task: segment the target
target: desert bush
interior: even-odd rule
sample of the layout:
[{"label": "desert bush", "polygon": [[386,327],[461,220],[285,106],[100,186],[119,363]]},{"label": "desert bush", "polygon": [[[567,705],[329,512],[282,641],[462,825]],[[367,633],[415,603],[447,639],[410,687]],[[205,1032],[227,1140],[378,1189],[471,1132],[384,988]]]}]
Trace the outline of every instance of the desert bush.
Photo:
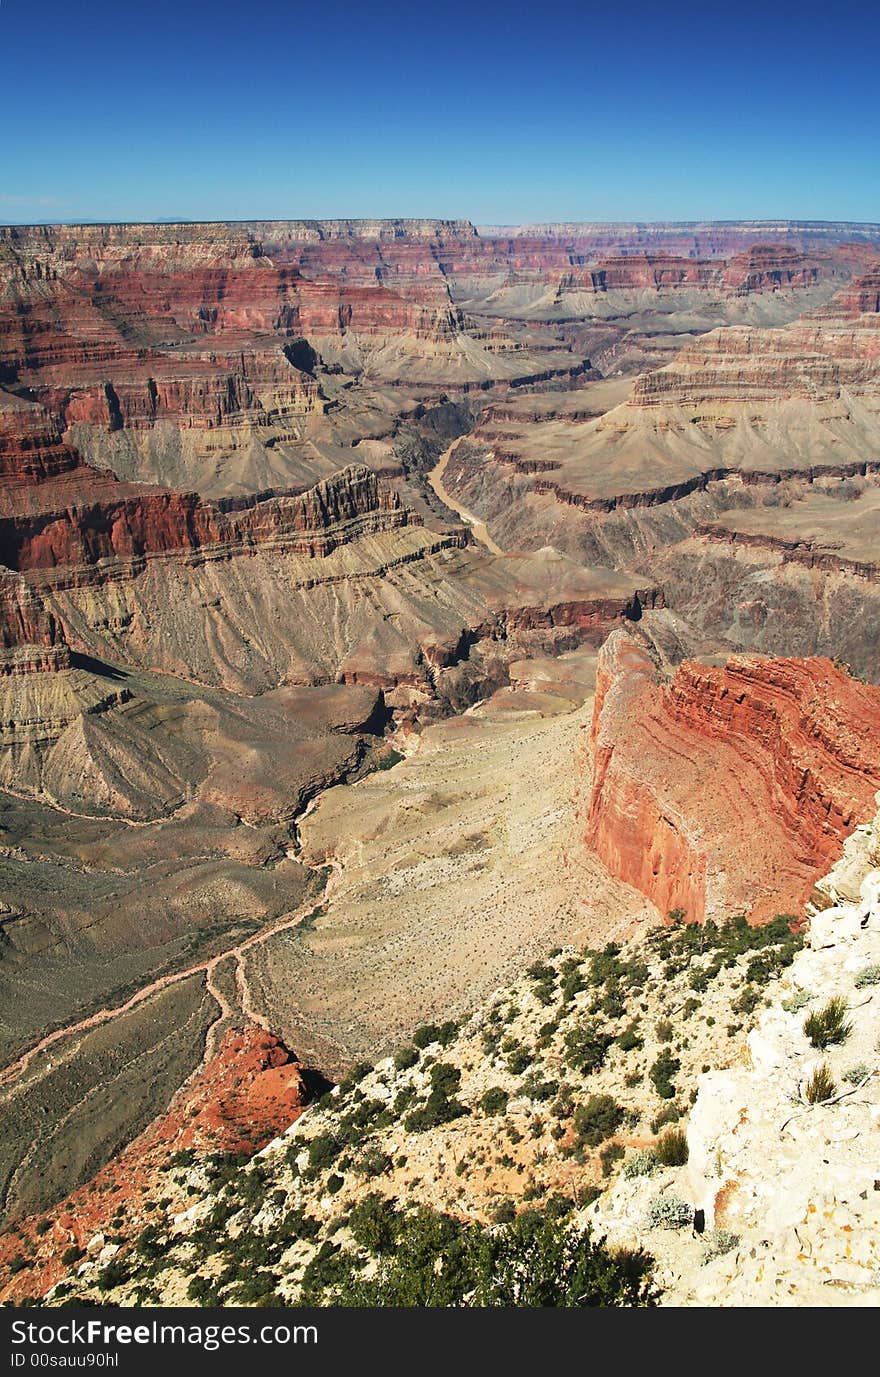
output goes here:
[{"label": "desert bush", "polygon": [[412,1041],[416,1048],[422,1050],[431,1044],[436,1042],[445,1047],[453,1040],[459,1026],[457,1022],[450,1020],[441,1025],[433,1024],[426,1024],[417,1029],[413,1035]]},{"label": "desert bush", "polygon": [[615,1143],[611,1143],[600,1149],[600,1159],[603,1177],[610,1176],[614,1162],[621,1160],[625,1155],[625,1150],[622,1145]]},{"label": "desert bush", "polygon": [[602,1032],[591,1020],[582,1020],[565,1035],[565,1061],[570,1068],[585,1075],[594,1072],[603,1065],[609,1048],[614,1039],[612,1035]]},{"label": "desert bush", "polygon": [[419,1059],[420,1053],[418,1048],[414,1046],[407,1046],[398,1050],[394,1057],[394,1065],[396,1070],[401,1071],[408,1069],[415,1065]]},{"label": "desert bush", "polygon": [[860,989],[880,983],[880,964],[870,964],[857,973],[855,977],[855,986]]},{"label": "desert bush", "polygon": [[647,1223],[649,1228],[661,1227],[671,1229],[683,1228],[691,1224],[694,1212],[692,1206],[678,1197],[671,1195],[661,1195],[652,1200],[648,1208]]},{"label": "desert bush", "polygon": [[668,1099],[674,1098],[676,1091],[672,1078],[680,1068],[680,1062],[668,1048],[664,1048],[659,1055],[649,1070],[649,1076],[657,1093],[661,1098]]},{"label": "desert bush", "polygon": [[843,1078],[848,1084],[859,1085],[870,1076],[872,1068],[863,1062],[850,1068],[844,1073]]},{"label": "desert bush", "polygon": [[661,1128],[670,1123],[676,1123],[682,1118],[682,1111],[677,1104],[669,1104],[662,1109],[654,1119],[651,1124],[652,1133],[658,1134]]},{"label": "desert bush", "polygon": [[717,1228],[704,1235],[704,1262],[706,1263],[735,1249],[741,1243],[738,1235],[723,1228]]},{"label": "desert bush", "polygon": [[493,1219],[496,1224],[504,1225],[512,1222],[517,1214],[513,1200],[509,1197],[505,1197],[496,1204],[493,1209],[492,1214]]},{"label": "desert bush", "polygon": [[371,1192],[354,1206],[349,1217],[348,1226],[356,1242],[366,1249],[369,1253],[380,1254],[386,1252],[393,1247],[398,1223],[398,1211],[393,1202],[375,1192]]},{"label": "desert bush", "polygon": [[781,1007],[788,1013],[797,1013],[811,1001],[812,996],[809,992],[800,990],[795,992],[792,996],[782,1001]]},{"label": "desert bush", "polygon": [[[645,1306],[655,1304],[656,1296],[651,1279],[652,1259],[643,1252],[613,1251],[565,1218],[548,1211],[526,1210],[507,1222],[490,1228],[460,1222],[423,1207],[403,1219],[393,1253],[380,1261],[377,1274],[369,1279],[349,1276],[341,1279],[323,1299],[323,1304],[380,1307],[504,1307]],[[499,1208],[505,1215],[510,1212],[503,1201]]]},{"label": "desert bush", "polygon": [[643,1041],[639,1036],[637,1030],[637,1023],[632,1023],[616,1038],[616,1042],[623,1052],[640,1049],[643,1045]]},{"label": "desert bush", "polygon": [[403,1122],[407,1131],[424,1131],[455,1119],[467,1113],[466,1109],[455,1097],[461,1078],[460,1071],[450,1064],[438,1063],[431,1068],[431,1088],[425,1105],[413,1111]]},{"label": "desert bush", "polygon": [[574,1128],[579,1143],[595,1147],[614,1134],[623,1122],[624,1109],[608,1094],[590,1095],[586,1103],[577,1107],[574,1116]]},{"label": "desert bush", "polygon": [[672,1128],[666,1131],[654,1144],[653,1151],[659,1163],[665,1166],[677,1166],[684,1165],[688,1159],[688,1145],[685,1130]]},{"label": "desert bush", "polygon": [[629,1157],[624,1164],[623,1171],[623,1176],[628,1179],[653,1174],[658,1168],[659,1163],[655,1152],[651,1149],[644,1149],[636,1152]]},{"label": "desert bush", "polygon": [[813,1047],[823,1049],[830,1045],[841,1043],[849,1036],[852,1026],[847,1017],[847,1000],[842,996],[834,996],[821,1008],[810,1013],[804,1021],[803,1030]]},{"label": "desert bush", "polygon": [[506,1112],[509,1096],[508,1092],[500,1087],[496,1086],[488,1089],[481,1098],[479,1103],[482,1110],[488,1116],[502,1115]]},{"label": "desert bush", "polygon": [[511,1054],[506,1063],[508,1072],[513,1075],[521,1075],[528,1069],[532,1062],[532,1056],[526,1049],[520,1047]]},{"label": "desert bush", "polygon": [[808,1104],[819,1104],[832,1098],[836,1090],[836,1086],[830,1069],[826,1063],[821,1063],[815,1069],[806,1083],[804,1091],[804,1096]]},{"label": "desert bush", "polygon": [[748,1014],[753,1013],[755,1009],[761,1001],[761,995],[754,987],[747,985],[732,1006],[734,1012]]},{"label": "desert bush", "polygon": [[522,1095],[532,1100],[543,1103],[551,1099],[557,1094],[559,1087],[558,1082],[553,1080],[542,1080],[534,1074],[524,1080],[521,1087]]},{"label": "desert bush", "polygon": [[309,1166],[315,1170],[321,1170],[331,1165],[339,1154],[343,1145],[337,1137],[330,1133],[323,1133],[318,1135],[309,1142],[308,1149],[308,1158]]}]

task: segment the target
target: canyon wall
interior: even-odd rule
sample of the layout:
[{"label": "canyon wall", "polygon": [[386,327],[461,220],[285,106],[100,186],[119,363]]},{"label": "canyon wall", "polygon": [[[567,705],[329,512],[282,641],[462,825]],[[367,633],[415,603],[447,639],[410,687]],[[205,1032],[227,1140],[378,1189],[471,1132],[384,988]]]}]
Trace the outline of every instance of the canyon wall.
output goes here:
[{"label": "canyon wall", "polygon": [[799,914],[816,878],[839,856],[843,838],[869,815],[880,780],[880,691],[855,681],[827,660],[732,657],[723,665],[687,661],[664,683],[647,640],[616,630],[601,651],[591,741],[593,786],[583,826],[586,844],[597,851],[612,873],[644,892],[663,914],[681,909],[690,921],[719,920],[743,911],[754,923],[781,913]]}]

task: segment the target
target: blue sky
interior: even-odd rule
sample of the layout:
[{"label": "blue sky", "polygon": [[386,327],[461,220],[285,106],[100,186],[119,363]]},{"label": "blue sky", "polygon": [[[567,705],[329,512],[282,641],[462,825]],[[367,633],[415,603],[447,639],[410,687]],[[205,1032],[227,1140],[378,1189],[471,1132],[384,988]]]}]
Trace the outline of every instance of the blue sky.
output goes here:
[{"label": "blue sky", "polygon": [[384,216],[467,216],[478,222],[776,217],[880,221],[877,73],[880,4],[736,0],[734,4],[537,0],[347,3],[342,0],[233,0],[113,0],[0,0],[0,221]]}]

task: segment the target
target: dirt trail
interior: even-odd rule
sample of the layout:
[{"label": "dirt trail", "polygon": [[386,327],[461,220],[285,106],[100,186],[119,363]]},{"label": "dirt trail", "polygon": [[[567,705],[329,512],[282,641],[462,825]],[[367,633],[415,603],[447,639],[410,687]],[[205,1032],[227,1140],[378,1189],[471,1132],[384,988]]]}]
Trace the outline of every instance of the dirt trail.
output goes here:
[{"label": "dirt trail", "polygon": [[[35,1057],[62,1040],[86,1032],[128,1012],[146,999],[166,988],[199,973],[205,973],[207,989],[220,1007],[222,1017],[228,1016],[232,1011],[228,1003],[216,987],[213,976],[219,963],[229,957],[234,958],[239,969],[242,964],[243,954],[251,948],[282,932],[294,927],[314,916],[319,905],[311,902],[266,928],[252,934],[241,942],[190,967],[161,976],[140,989],[122,1004],[112,1008],[104,1008],[85,1018],[48,1034],[0,1073],[0,1087],[8,1085],[26,1071]],[[248,1016],[253,1017],[252,1010],[247,1010]]]},{"label": "dirt trail", "polygon": [[503,556],[505,553],[492,538],[485,523],[476,517],[454,499],[447,491],[442,481],[443,475],[451,458],[462,440],[467,437],[462,436],[455,440],[441,456],[437,464],[427,477],[428,482],[436,494],[445,505],[457,512],[476,538],[494,555]]}]

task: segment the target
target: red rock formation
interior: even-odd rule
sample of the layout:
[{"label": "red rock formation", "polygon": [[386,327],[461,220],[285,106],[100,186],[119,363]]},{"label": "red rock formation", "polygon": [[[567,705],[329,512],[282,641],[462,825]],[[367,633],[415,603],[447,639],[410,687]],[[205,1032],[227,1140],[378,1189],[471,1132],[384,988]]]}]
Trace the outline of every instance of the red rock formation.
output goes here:
[{"label": "red rock formation", "polygon": [[756,923],[781,912],[799,913],[814,883],[840,853],[843,838],[875,809],[874,796],[880,785],[880,690],[854,681],[827,660],[732,657],[723,668],[688,661],[663,685],[648,650],[627,632],[616,631],[601,652],[592,731],[593,784],[584,837],[614,874],[644,892],[663,914],[681,908],[689,920],[722,919],[743,911]]},{"label": "red rock formation", "polygon": [[83,1247],[109,1227],[113,1215],[124,1205],[130,1220],[155,1221],[155,1216],[143,1207],[158,1196],[179,1197],[179,1209],[187,1208],[188,1198],[168,1173],[169,1159],[174,1153],[185,1152],[196,1161],[215,1153],[242,1153],[251,1156],[298,1119],[309,1099],[306,1070],[276,1037],[251,1024],[242,1029],[228,1032],[216,1053],[174,1099],[166,1112],[93,1178],[51,1209],[47,1217],[36,1216],[17,1221],[15,1229],[0,1236],[0,1265],[5,1273],[10,1260],[21,1252],[25,1241],[33,1264],[13,1277],[0,1292],[0,1301],[43,1293],[66,1272],[59,1259],[64,1249],[74,1244]]},{"label": "red rock formation", "polygon": [[326,554],[357,533],[419,523],[418,516],[401,507],[397,493],[379,484],[374,472],[362,466],[351,466],[300,495],[229,499],[217,502],[201,501],[196,495],[121,483],[82,464],[59,482],[46,481],[39,489],[40,506],[15,516],[14,490],[10,484],[0,496],[0,561],[18,571],[68,569],[75,584],[115,576],[107,561],[124,561],[121,574],[131,574],[131,561],[142,561],[156,555],[195,552],[241,553],[257,546],[271,546],[311,556]]}]

